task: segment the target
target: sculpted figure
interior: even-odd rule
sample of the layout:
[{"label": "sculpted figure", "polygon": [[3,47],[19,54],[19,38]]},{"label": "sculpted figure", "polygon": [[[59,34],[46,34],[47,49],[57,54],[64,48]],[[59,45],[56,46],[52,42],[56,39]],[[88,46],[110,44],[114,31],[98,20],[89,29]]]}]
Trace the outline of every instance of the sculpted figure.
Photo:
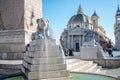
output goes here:
[{"label": "sculpted figure", "polygon": [[37,32],[33,33],[32,36],[32,40],[37,39],[41,39],[47,37],[48,37],[50,36],[49,31],[48,23],[49,23],[48,19],[42,18],[38,19],[37,20],[37,24],[38,24],[37,28]]}]

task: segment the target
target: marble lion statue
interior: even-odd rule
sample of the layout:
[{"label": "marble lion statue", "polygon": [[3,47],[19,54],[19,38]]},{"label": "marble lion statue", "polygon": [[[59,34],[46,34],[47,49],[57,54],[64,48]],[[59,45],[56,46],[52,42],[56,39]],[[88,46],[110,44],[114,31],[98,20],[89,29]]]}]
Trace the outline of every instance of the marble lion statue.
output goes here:
[{"label": "marble lion statue", "polygon": [[32,36],[32,40],[37,39],[41,39],[47,37],[49,37],[50,36],[49,31],[49,27],[48,23],[49,23],[48,19],[42,18],[38,19],[37,20],[37,24],[38,24],[37,28],[37,32],[33,33]]}]

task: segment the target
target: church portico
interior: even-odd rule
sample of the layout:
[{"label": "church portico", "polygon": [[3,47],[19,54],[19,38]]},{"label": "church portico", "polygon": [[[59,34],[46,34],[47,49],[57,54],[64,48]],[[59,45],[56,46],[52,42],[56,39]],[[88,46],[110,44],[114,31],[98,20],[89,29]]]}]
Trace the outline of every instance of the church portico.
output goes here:
[{"label": "church portico", "polygon": [[83,35],[78,35],[75,34],[67,36],[69,37],[68,40],[69,38],[68,42],[69,40],[68,44],[69,46],[68,47],[69,49],[73,49],[75,52],[79,52],[80,51],[80,47],[81,47],[84,41]]}]

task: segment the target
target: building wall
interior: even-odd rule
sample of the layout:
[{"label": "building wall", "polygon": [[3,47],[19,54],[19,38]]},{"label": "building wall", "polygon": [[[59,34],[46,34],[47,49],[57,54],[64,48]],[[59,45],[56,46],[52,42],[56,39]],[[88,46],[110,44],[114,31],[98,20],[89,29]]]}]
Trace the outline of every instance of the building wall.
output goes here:
[{"label": "building wall", "polygon": [[25,36],[25,44],[27,44],[31,41],[31,37],[30,37],[32,33],[36,31],[36,29],[37,25],[36,20],[42,17],[42,0],[24,0],[24,22]]},{"label": "building wall", "polygon": [[36,21],[37,19],[42,17],[42,0],[24,0],[24,14],[25,12],[24,16],[25,28],[26,29],[33,31],[35,30],[37,26]]}]

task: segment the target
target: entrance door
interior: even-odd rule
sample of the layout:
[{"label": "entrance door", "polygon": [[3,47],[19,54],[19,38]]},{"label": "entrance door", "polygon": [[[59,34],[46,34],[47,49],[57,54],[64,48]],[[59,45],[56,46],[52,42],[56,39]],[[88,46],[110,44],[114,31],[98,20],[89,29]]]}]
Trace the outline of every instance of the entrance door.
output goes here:
[{"label": "entrance door", "polygon": [[79,43],[76,43],[76,52],[80,52],[80,50]]}]

